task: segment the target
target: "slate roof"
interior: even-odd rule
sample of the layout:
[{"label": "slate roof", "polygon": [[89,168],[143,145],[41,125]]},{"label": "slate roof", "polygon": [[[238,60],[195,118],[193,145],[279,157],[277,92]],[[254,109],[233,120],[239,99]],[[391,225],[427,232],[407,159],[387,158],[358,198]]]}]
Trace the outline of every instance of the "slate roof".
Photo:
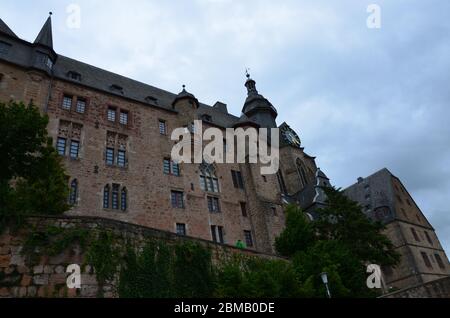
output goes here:
[{"label": "slate roof", "polygon": [[38,35],[34,42],[35,44],[39,44],[47,47],[53,49],[52,29],[51,20],[51,16],[49,16],[47,20]]},{"label": "slate roof", "polygon": [[0,32],[6,33],[7,34],[13,37],[16,37],[17,39],[17,36],[7,25],[0,17]]}]

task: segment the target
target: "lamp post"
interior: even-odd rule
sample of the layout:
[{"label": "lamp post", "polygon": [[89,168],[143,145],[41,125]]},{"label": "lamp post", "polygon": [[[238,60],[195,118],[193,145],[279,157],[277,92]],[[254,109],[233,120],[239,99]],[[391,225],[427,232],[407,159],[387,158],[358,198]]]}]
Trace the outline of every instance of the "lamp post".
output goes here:
[{"label": "lamp post", "polygon": [[326,288],[327,296],[329,298],[331,298],[331,295],[328,284],[328,279],[327,274],[328,273],[324,272],[320,274],[322,281],[324,284]]}]

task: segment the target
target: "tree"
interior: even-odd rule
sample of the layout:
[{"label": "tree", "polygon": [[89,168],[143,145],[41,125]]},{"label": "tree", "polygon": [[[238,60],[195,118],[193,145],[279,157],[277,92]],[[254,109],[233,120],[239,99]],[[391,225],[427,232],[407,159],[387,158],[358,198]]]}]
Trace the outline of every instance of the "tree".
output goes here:
[{"label": "tree", "polygon": [[286,225],[285,229],[276,240],[275,245],[276,250],[283,256],[290,257],[300,251],[307,249],[313,244],[315,239],[314,235],[314,231],[312,223],[308,221],[304,213],[296,205],[289,205],[286,209]]},{"label": "tree", "polygon": [[8,104],[0,103],[0,225],[0,229],[6,225],[11,224],[19,225],[27,215],[54,215],[62,213],[68,209],[67,200],[68,191],[67,180],[60,158],[52,145],[52,139],[48,137],[47,129],[48,117],[41,115],[38,109],[33,104],[27,105],[10,101]]},{"label": "tree", "polygon": [[346,197],[342,191],[332,188],[324,188],[327,198],[327,206],[316,211],[316,217],[314,221],[309,222],[299,208],[291,206],[287,208],[287,215],[286,228],[276,240],[276,249],[280,254],[291,258],[300,280],[303,284],[304,293],[310,297],[325,297],[325,291],[324,286],[319,277],[321,272],[327,272],[332,292],[334,297],[373,297],[378,293],[366,287],[366,264],[373,263],[381,266],[398,264],[399,254],[394,251],[392,243],[382,232],[384,228],[381,223],[375,223],[365,216],[359,205]]},{"label": "tree", "polygon": [[394,265],[398,263],[400,255],[394,251],[393,243],[382,233],[385,227],[382,223],[372,221],[363,213],[359,204],[348,198],[342,191],[332,188],[324,188],[327,198],[327,206],[319,210],[317,219],[314,223],[314,227],[319,236],[318,240],[333,240],[341,242],[345,246],[362,261],[383,265]]}]

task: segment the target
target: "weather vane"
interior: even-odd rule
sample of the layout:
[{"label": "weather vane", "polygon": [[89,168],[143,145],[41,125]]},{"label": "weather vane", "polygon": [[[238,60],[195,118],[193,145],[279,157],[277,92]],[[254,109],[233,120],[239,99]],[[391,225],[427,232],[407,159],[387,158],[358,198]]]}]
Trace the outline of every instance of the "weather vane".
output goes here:
[{"label": "weather vane", "polygon": [[250,78],[250,73],[249,75],[250,68],[246,68],[245,71],[246,69],[246,76],[249,80]]}]

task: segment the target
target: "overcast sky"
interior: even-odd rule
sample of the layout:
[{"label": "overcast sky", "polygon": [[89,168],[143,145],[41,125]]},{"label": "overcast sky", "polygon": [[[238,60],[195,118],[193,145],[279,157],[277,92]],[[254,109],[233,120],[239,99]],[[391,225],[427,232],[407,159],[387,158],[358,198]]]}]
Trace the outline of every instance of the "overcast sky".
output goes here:
[{"label": "overcast sky", "polygon": [[[358,176],[367,176],[384,167],[400,178],[435,228],[448,254],[450,250],[450,206],[448,202],[450,191],[450,21],[450,0],[352,0],[271,1],[257,0],[233,1],[229,0],[165,1],[132,0],[128,1],[73,1],[49,0],[33,1],[1,0],[0,5],[1,17],[19,37],[33,42],[49,11],[53,11],[54,49],[59,53],[176,93],[180,92],[182,83],[203,102],[213,104],[218,100],[226,103],[233,114],[240,114],[246,95],[244,84],[246,67],[250,68],[258,89],[279,111],[278,123],[285,121],[299,133],[307,153],[317,157],[317,162],[336,186],[346,187],[355,182]],[[368,4],[377,3],[381,9],[381,29],[369,29],[366,25]],[[66,8],[74,2],[81,10],[81,28],[68,27]]]}]

